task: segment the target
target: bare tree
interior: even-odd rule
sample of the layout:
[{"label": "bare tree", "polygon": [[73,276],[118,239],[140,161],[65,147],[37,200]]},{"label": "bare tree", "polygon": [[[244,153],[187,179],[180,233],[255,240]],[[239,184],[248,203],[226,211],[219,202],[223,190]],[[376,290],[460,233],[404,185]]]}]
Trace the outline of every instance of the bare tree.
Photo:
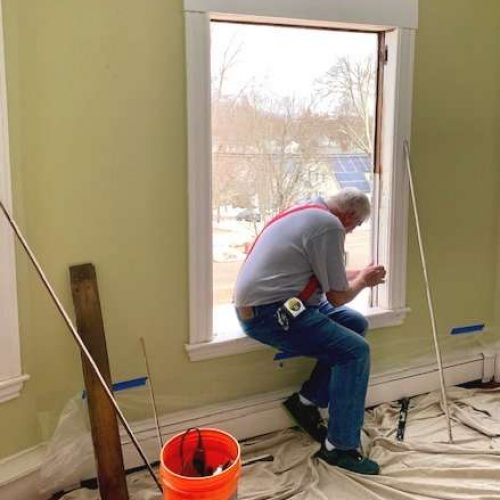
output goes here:
[{"label": "bare tree", "polygon": [[314,112],[314,101],[306,103],[293,98],[277,99],[263,93],[260,89],[251,88],[239,99],[224,100],[217,103],[217,118],[214,122],[212,132],[214,145],[213,196],[215,206],[221,202],[236,204],[243,203],[246,208],[256,207],[265,219],[288,207],[298,200],[308,198],[320,191],[325,178],[330,175],[329,167],[318,153],[325,138],[324,128],[328,122],[325,117]]},{"label": "bare tree", "polygon": [[212,162],[212,202],[217,214],[217,220],[220,221],[220,208],[224,205],[230,205],[244,207],[251,207],[253,194],[248,184],[248,169],[244,143],[244,139],[248,133],[247,116],[250,111],[236,101],[225,99],[217,102],[213,101],[212,142],[213,157]]},{"label": "bare tree", "polygon": [[240,89],[237,96],[224,95],[224,85],[231,71],[238,63],[239,57],[245,45],[240,41],[239,44],[234,35],[223,51],[221,63],[216,67],[212,77],[212,151],[213,155],[212,162],[212,204],[216,211],[217,222],[220,221],[221,205],[249,206],[250,202],[250,195],[244,187],[245,177],[245,172],[238,167],[237,153],[234,147],[234,143],[236,139],[233,127],[234,119],[237,114],[235,107],[239,100],[240,95],[245,91],[245,85]]},{"label": "bare tree", "polygon": [[373,151],[374,125],[374,98],[376,86],[376,71],[374,58],[368,58],[362,61],[353,61],[346,57],[340,57],[323,78],[318,81],[317,92],[321,99],[329,99],[333,108],[334,119],[332,120],[333,130],[338,143],[347,144],[371,155]]},{"label": "bare tree", "polygon": [[308,102],[291,97],[278,99],[268,94],[261,88],[249,82],[235,95],[225,94],[223,90],[224,82],[237,61],[242,48],[241,44],[233,49],[227,48],[214,78],[214,89],[212,98],[213,192],[213,203],[218,213],[223,204],[257,209],[264,219],[288,207],[298,200],[308,198],[321,190],[321,181],[331,176],[330,167],[322,152],[325,146],[334,142],[340,145],[343,150],[357,150],[371,154],[373,146],[373,109],[376,73],[371,59],[360,62],[353,62],[346,58],[339,59],[318,83],[317,92]]},{"label": "bare tree", "polygon": [[223,88],[224,84],[227,79],[227,76],[230,71],[237,63],[244,46],[242,42],[237,43],[235,36],[233,36],[228,44],[225,48],[222,55],[222,61],[212,76],[212,98],[217,101],[221,100],[223,96]]},{"label": "bare tree", "polygon": [[276,99],[255,93],[248,96],[250,107],[253,111],[252,121],[247,132],[247,146],[252,151],[249,175],[249,180],[253,185],[260,211],[268,216],[276,213],[288,207],[296,201],[309,195],[308,188],[311,182],[310,175],[311,168],[322,168],[315,164],[314,156],[319,144],[318,123],[312,113],[312,104],[301,102],[294,98]]}]

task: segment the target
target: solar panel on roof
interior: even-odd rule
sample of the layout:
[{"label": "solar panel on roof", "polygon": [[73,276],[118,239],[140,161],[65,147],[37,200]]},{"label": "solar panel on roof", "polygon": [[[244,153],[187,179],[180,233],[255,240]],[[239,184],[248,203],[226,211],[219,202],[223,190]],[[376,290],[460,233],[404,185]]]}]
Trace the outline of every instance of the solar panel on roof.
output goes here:
[{"label": "solar panel on roof", "polygon": [[371,186],[366,174],[370,172],[372,168],[372,162],[369,155],[363,155],[357,154],[355,155],[337,155],[332,158],[331,165],[333,173],[341,188],[351,187],[355,187],[366,193],[371,192]]},{"label": "solar panel on roof", "polygon": [[[337,173],[337,179],[344,182],[352,182],[358,180],[360,177],[360,173],[358,172],[343,172],[341,173]],[[362,176],[363,180],[365,176]]]}]

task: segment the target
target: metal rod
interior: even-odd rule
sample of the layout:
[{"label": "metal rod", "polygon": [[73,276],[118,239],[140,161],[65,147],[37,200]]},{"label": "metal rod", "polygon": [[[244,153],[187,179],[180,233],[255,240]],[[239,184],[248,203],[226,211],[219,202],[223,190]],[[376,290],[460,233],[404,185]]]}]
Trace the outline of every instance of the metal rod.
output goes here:
[{"label": "metal rod", "polygon": [[246,459],[247,460],[242,460],[241,463],[242,467],[249,465],[251,465],[258,462],[267,462],[274,461],[274,457],[272,455],[268,454],[264,454],[262,455],[261,455]]},{"label": "metal rod", "polygon": [[83,354],[84,354],[95,373],[102,387],[131,440],[148,469],[150,474],[161,492],[162,487],[151,466],[146,456],[115,399],[103,376],[68,315],[54,291],[36,258],[13,218],[0,199],[0,207],[22,246],[27,254],[54,303],[60,313]]},{"label": "metal rod", "polygon": [[163,443],[157,412],[156,400],[155,398],[150,371],[148,359],[144,338],[140,336],[140,339],[148,377],[148,384],[151,402],[152,404],[155,422],[157,434],[160,450],[161,451],[163,447]]},{"label": "metal rod", "polygon": [[416,225],[418,241],[426,291],[429,311],[431,321],[434,344],[440,378],[441,393],[443,408],[447,421],[447,425],[450,444],[453,442],[449,410],[445,387],[445,383],[441,352],[438,339],[433,303],[431,294],[422,239],[416,201],[416,197],[411,170],[409,145],[407,140],[404,140],[404,146],[405,160],[406,162],[413,208]]},{"label": "metal rod", "polygon": [[400,400],[401,405],[396,434],[396,439],[400,441],[404,440],[404,435],[406,426],[407,418],[409,403],[409,398],[405,397]]}]

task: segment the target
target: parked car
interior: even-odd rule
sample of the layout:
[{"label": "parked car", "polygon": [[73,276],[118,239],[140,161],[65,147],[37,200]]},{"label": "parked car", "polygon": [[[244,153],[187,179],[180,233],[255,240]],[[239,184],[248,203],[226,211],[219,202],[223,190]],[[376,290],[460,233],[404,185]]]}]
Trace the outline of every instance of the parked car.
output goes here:
[{"label": "parked car", "polygon": [[236,215],[236,221],[255,222],[261,222],[261,214],[255,209],[244,209]]}]

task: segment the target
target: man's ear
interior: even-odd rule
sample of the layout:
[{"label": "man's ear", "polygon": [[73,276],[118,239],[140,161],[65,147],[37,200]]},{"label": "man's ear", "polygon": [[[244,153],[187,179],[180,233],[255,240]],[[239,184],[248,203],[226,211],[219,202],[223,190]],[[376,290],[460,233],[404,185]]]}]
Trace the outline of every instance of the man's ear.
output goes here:
[{"label": "man's ear", "polygon": [[354,211],[349,211],[345,213],[345,219],[344,219],[346,222],[348,224],[352,223],[356,217],[356,215]]}]

